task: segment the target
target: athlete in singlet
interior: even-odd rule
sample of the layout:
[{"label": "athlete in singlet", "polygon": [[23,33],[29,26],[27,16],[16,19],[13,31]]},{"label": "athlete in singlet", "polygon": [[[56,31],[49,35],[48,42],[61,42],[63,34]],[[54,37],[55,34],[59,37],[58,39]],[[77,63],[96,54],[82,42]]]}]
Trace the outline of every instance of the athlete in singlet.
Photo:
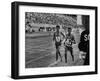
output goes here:
[{"label": "athlete in singlet", "polygon": [[70,28],[68,28],[68,34],[66,34],[65,43],[64,41],[65,49],[65,61],[67,64],[67,51],[70,51],[71,57],[72,55],[72,59],[74,62],[74,58],[72,45],[74,43],[75,45],[75,40],[73,35],[71,33],[72,29]]},{"label": "athlete in singlet", "polygon": [[56,62],[58,60],[58,56],[60,56],[62,62],[62,57],[60,53],[60,49],[62,41],[61,36],[65,37],[63,33],[59,31],[60,27],[58,24],[56,27],[56,32],[54,32],[53,39],[55,41],[56,53]]},{"label": "athlete in singlet", "polygon": [[80,38],[80,42],[78,46],[80,51],[86,54],[84,60],[83,58],[84,62],[84,65],[89,65],[90,63],[89,58],[90,60],[89,55],[90,57],[89,48],[89,44],[90,38],[89,33],[90,35],[89,30],[89,16],[84,16],[84,20],[85,18],[83,25],[85,29],[81,34]]}]

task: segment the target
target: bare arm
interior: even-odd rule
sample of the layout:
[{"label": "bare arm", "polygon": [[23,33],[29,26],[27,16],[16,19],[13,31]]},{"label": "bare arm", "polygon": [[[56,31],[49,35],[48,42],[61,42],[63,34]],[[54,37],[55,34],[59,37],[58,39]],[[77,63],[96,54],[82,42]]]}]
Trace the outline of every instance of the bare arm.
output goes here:
[{"label": "bare arm", "polygon": [[64,40],[65,36],[61,31],[61,36],[62,34]]},{"label": "bare arm", "polygon": [[73,44],[77,44],[76,43],[74,36],[72,36],[72,40]]},{"label": "bare arm", "polygon": [[53,42],[55,39],[55,32],[53,35]]}]

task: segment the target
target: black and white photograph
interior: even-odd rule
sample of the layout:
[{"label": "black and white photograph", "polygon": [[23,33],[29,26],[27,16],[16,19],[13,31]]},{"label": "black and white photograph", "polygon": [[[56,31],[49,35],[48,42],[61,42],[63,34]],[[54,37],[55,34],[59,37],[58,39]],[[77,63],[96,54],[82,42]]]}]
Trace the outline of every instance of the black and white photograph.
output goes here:
[{"label": "black and white photograph", "polygon": [[62,76],[82,75],[91,74],[97,74],[97,7],[94,6],[68,5],[55,4],[41,3],[21,2],[13,2],[12,5],[12,58],[11,62],[12,66],[12,69],[11,74],[12,78],[16,79],[33,78],[49,77]]},{"label": "black and white photograph", "polygon": [[74,66],[80,66],[89,65],[89,38],[90,40],[89,33],[89,15],[73,14],[75,15],[69,14],[65,14],[49,13],[45,13],[29,12],[25,12],[25,67],[28,68],[48,67],[58,67],[63,66],[61,67]]}]

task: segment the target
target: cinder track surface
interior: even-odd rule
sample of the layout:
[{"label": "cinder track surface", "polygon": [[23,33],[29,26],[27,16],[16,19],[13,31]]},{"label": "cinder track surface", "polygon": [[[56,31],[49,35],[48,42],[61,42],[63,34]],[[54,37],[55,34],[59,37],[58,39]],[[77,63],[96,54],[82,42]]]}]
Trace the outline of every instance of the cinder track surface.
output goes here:
[{"label": "cinder track surface", "polygon": [[[73,63],[72,58],[71,56],[69,51],[67,55],[68,60],[67,58],[68,62],[66,64],[65,61],[64,53],[65,55],[64,50],[64,46],[62,45],[60,50],[63,60],[61,63],[60,57],[58,61],[56,61],[56,54],[55,47],[54,43],[52,39],[53,38],[51,34],[50,36],[50,33],[46,33],[46,32],[44,33],[40,33],[40,34],[38,33],[26,34],[25,41],[25,67],[28,68],[33,68],[48,67],[53,67],[68,66],[78,66],[83,65],[83,60],[80,60],[79,57],[79,53],[78,44],[77,42],[74,46],[73,44],[73,51],[74,57],[75,59]],[[77,33],[74,34],[76,41],[80,40],[77,38],[79,37]]]}]

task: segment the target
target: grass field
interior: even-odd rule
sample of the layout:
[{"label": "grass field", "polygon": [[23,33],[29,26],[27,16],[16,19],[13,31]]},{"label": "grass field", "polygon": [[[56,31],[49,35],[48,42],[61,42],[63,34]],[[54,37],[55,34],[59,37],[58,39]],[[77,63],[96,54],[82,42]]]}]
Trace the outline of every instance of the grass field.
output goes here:
[{"label": "grass field", "polygon": [[[63,60],[61,63],[60,58],[57,62],[56,59],[56,55],[54,42],[52,40],[53,36],[52,38],[52,34],[51,36],[50,33],[46,32],[44,33],[43,31],[42,33],[38,33],[26,34],[25,41],[25,67],[28,68],[34,68],[47,67],[51,67],[66,66],[72,66],[83,65],[83,60],[80,60],[79,58],[79,54],[78,43],[77,43],[74,45],[73,46],[74,57],[75,59],[73,63],[71,56],[69,51],[67,56],[68,57],[68,61],[69,62],[65,63],[64,52],[64,48],[63,44],[60,50]],[[74,34],[76,41],[80,40],[77,38],[79,37],[77,33],[74,33]]]}]

